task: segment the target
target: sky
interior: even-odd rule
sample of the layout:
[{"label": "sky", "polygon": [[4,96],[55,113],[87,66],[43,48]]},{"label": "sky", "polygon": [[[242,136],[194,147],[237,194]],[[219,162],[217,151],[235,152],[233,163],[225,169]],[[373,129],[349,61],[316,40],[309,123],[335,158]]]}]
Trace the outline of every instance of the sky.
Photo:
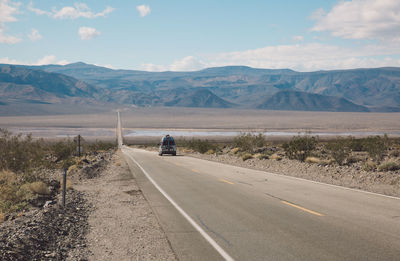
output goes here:
[{"label": "sky", "polygon": [[50,64],[66,64],[80,61],[116,69],[126,69],[156,71],[191,71],[211,67],[231,65],[243,65],[258,68],[280,69],[287,68],[299,71],[308,71],[395,66],[400,66],[400,0],[394,0],[317,0],[258,0],[235,1],[219,0],[184,1],[170,0],[88,0],[74,1],[34,0],[30,1],[0,0],[0,63],[37,65]]}]

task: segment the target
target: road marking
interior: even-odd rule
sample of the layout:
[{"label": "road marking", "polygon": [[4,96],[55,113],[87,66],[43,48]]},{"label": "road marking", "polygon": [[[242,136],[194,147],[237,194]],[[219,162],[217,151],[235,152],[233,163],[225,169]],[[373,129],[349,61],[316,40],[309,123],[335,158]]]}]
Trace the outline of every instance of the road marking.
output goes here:
[{"label": "road marking", "polygon": [[226,180],[224,179],[219,179],[219,181],[227,183],[233,185],[234,183]]},{"label": "road marking", "polygon": [[[207,240],[226,261],[233,261],[234,259],[221,247],[217,244],[215,240],[210,237],[202,228],[202,227],[197,224],[176,202],[159,186],[147,172],[132,156],[127,153],[123,153],[128,156],[140,169],[145,175],[148,179],[160,192],[178,211],[203,237]],[[129,146],[128,149],[130,149]],[[123,150],[125,150],[124,147]]]},{"label": "road marking", "polygon": [[281,200],[281,203],[291,206],[306,212],[310,213],[314,215],[320,216],[324,216],[323,214],[310,210],[294,204],[292,203],[286,202],[288,201]]},{"label": "road marking", "polygon": [[191,169],[193,172],[201,174],[199,173],[201,172],[195,169]]},{"label": "road marking", "polygon": [[183,166],[179,163],[174,162],[172,163],[178,166]]}]

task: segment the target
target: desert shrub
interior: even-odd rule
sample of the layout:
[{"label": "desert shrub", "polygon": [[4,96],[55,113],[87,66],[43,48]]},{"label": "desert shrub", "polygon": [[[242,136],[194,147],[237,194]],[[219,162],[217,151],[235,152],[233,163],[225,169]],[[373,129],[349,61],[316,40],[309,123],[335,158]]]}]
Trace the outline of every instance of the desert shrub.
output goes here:
[{"label": "desert shrub", "polygon": [[73,142],[69,140],[65,141],[60,141],[53,144],[52,149],[56,158],[56,162],[57,161],[65,160],[71,157],[75,153],[76,149],[76,144]]},{"label": "desert shrub", "polygon": [[289,142],[283,144],[283,147],[285,151],[287,156],[291,159],[296,159],[301,161],[305,161],[306,158],[310,156],[312,152],[315,148],[317,143],[317,138],[312,136],[307,135],[301,136],[299,136],[301,135],[293,137]]},{"label": "desert shrub", "polygon": [[378,136],[371,137],[373,136],[365,138],[363,146],[368,153],[370,157],[378,161],[379,161],[383,158],[387,147],[385,138]]},{"label": "desert shrub", "polygon": [[319,158],[315,157],[307,157],[305,160],[306,164],[307,163],[319,164],[321,161]]},{"label": "desert shrub", "polygon": [[230,153],[233,154],[237,154],[240,150],[241,149],[237,147],[232,149],[231,149]]},{"label": "desert shrub", "polygon": [[351,164],[356,163],[361,161],[363,160],[355,156],[348,156],[347,159],[347,164]]},{"label": "desert shrub", "polygon": [[217,150],[217,146],[216,145],[211,143],[207,140],[195,139],[194,138],[188,141],[184,141],[180,142],[180,145],[184,147],[188,148],[203,154],[210,150],[214,150],[215,151]]},{"label": "desert shrub", "polygon": [[343,164],[349,155],[350,151],[349,147],[348,146],[348,139],[337,138],[336,139],[330,142],[326,145],[326,147],[330,152],[331,157],[340,165],[344,165]]},{"label": "desert shrub", "polygon": [[394,149],[396,150],[391,151],[389,155],[392,157],[400,157],[400,150]]},{"label": "desert shrub", "polygon": [[253,155],[249,153],[246,153],[241,156],[241,157],[243,161],[245,161],[249,159],[252,159],[253,157]]},{"label": "desert shrub", "polygon": [[106,142],[98,140],[95,141],[97,142],[91,143],[86,146],[88,151],[106,151],[111,149],[115,149],[116,148],[116,144],[111,142]]},{"label": "desert shrub", "polygon": [[38,181],[29,184],[29,188],[33,193],[41,195],[46,195],[50,194],[50,191],[48,187],[44,182]]},{"label": "desert shrub", "polygon": [[215,151],[212,149],[211,149],[206,152],[204,153],[208,155],[215,154]]},{"label": "desert shrub", "polygon": [[364,139],[357,139],[353,137],[350,137],[347,139],[349,148],[353,151],[357,151],[358,152],[363,151],[365,150],[364,145]]},{"label": "desert shrub", "polygon": [[260,159],[261,160],[265,159],[269,159],[270,155],[262,153],[257,153],[259,154],[254,155],[254,157]]},{"label": "desert shrub", "polygon": [[256,134],[249,133],[245,133],[239,135],[234,138],[233,143],[234,147],[240,148],[240,150],[245,152],[254,153],[257,148],[262,148],[265,144],[265,139],[264,135],[260,133],[256,135]]},{"label": "desert shrub", "polygon": [[363,169],[366,171],[372,171],[376,170],[377,166],[376,162],[374,162],[370,160],[369,160],[365,162],[363,166]]},{"label": "desert shrub", "polygon": [[43,160],[42,160],[46,153],[46,149],[43,143],[43,140],[33,141],[31,135],[23,136],[21,134],[15,135],[8,131],[4,129],[0,129],[0,170],[7,169],[19,173],[28,172],[34,168],[43,165]]},{"label": "desert shrub", "polygon": [[386,162],[385,162],[380,165],[379,164],[378,170],[381,171],[393,171],[400,170],[400,164],[396,162],[392,161],[388,161]]},{"label": "desert shrub", "polygon": [[279,161],[283,159],[282,158],[280,155],[276,154],[272,154],[269,158],[270,159]]}]

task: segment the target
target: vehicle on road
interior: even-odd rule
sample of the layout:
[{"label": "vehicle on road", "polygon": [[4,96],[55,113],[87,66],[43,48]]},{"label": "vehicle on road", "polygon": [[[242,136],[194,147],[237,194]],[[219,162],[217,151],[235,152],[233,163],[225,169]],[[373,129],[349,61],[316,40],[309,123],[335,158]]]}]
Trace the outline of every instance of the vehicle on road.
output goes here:
[{"label": "vehicle on road", "polygon": [[159,155],[161,156],[164,154],[171,154],[174,156],[176,156],[176,146],[175,141],[173,137],[167,134],[166,136],[162,137],[159,148]]}]

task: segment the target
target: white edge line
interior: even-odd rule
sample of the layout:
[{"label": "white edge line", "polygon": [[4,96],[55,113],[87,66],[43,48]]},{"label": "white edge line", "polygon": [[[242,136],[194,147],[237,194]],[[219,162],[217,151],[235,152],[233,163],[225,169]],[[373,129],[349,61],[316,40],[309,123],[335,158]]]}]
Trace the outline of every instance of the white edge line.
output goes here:
[{"label": "white edge line", "polygon": [[207,241],[211,244],[224,259],[228,261],[232,261],[234,260],[229,254],[225,252],[225,250],[216,243],[214,239],[213,239],[194,221],[176,202],[159,186],[143,168],[132,156],[127,153],[123,153],[126,155],[135,163],[151,182],[163,195],[178,211]]},{"label": "white edge line", "polygon": [[224,163],[220,162],[211,161],[211,160],[202,159],[194,157],[190,157],[197,160],[204,160],[218,164],[220,164],[238,168],[246,170],[250,170],[265,173],[282,177],[290,179],[294,179],[298,180],[305,181],[317,184],[324,185],[337,188],[368,194],[399,200],[400,200],[400,197],[386,195],[378,193],[368,191],[364,191],[364,190],[345,187],[343,186],[326,183],[310,180],[303,178],[296,177],[287,175],[270,172],[261,170],[247,168],[229,164]]},{"label": "white edge line", "polygon": [[[261,170],[247,168],[229,164],[203,159],[198,158],[189,156],[193,159],[200,160],[204,160],[217,164],[225,165],[229,166],[246,170],[250,170],[265,173],[282,177],[290,179],[294,179],[313,183],[338,188],[351,191],[379,196],[388,198],[393,199],[400,200],[400,197],[386,195],[378,193],[363,190],[359,189],[350,188],[343,186],[326,183],[310,180],[303,178],[296,177],[287,175],[270,172]],[[137,149],[140,150],[142,149]]]}]

